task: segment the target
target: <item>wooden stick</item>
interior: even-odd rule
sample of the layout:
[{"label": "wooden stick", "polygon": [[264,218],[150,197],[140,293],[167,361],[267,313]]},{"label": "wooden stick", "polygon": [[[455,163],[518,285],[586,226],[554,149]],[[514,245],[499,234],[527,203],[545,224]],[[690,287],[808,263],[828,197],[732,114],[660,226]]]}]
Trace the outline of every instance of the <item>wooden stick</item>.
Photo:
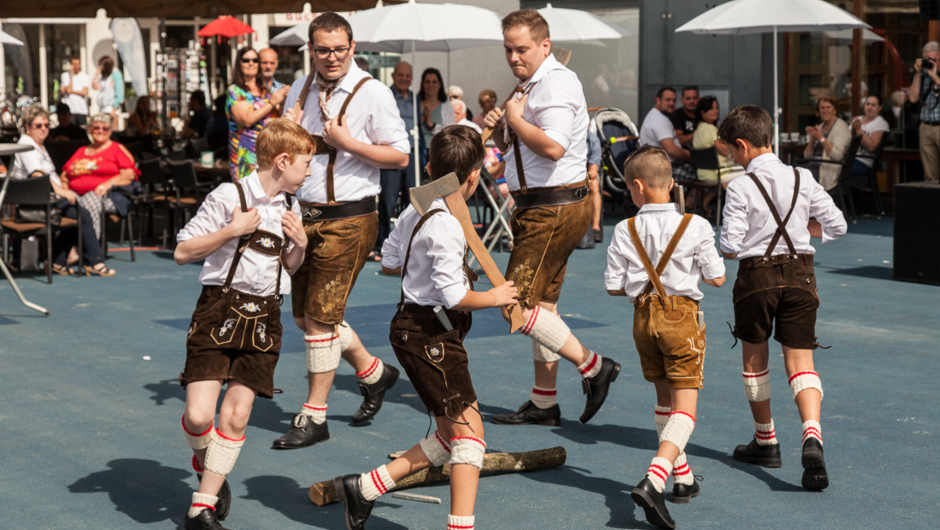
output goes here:
[{"label": "wooden stick", "polygon": [[[489,453],[484,456],[484,465],[480,476],[487,476],[505,473],[528,472],[556,467],[566,464],[566,450],[560,446],[528,452],[508,453]],[[398,482],[392,490],[396,491],[449,480],[450,474],[450,464],[444,464],[443,466],[429,468],[409,476]],[[318,506],[324,506],[338,501],[332,479],[313,484],[309,490],[309,499]]]}]

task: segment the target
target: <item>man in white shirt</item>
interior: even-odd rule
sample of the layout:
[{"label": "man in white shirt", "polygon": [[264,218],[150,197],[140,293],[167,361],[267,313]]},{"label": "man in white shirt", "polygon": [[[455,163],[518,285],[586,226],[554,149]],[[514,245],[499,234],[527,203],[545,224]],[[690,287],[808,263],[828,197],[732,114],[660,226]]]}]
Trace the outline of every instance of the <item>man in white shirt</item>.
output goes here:
[{"label": "man in white shirt", "polygon": [[669,116],[675,111],[677,98],[676,92],[672,87],[664,86],[657,93],[654,106],[644,118],[640,132],[639,146],[650,145],[662,147],[666,152],[673,167],[673,173],[674,181],[678,184],[690,183],[696,179],[696,175],[694,167],[687,163],[691,157],[689,151],[681,147],[679,140],[676,136],[675,128]]},{"label": "man in white shirt", "polygon": [[67,104],[71,112],[73,122],[78,125],[83,127],[87,124],[88,108],[86,98],[89,90],[90,82],[88,75],[81,71],[81,58],[77,55],[72,55],[70,59],[70,70],[61,74],[61,81],[60,92],[62,95],[62,101]]},{"label": "man in white shirt", "polygon": [[819,375],[814,369],[813,350],[818,346],[815,327],[819,300],[814,271],[814,249],[810,244],[811,235],[828,242],[844,235],[847,223],[830,196],[806,169],[797,169],[782,163],[772,151],[773,123],[769,114],[758,106],[744,105],[731,112],[719,128],[719,138],[731,148],[735,161],[747,168],[747,177],[737,178],[729,184],[719,247],[726,258],[740,260],[733,294],[735,321],[733,336],[742,341],[743,380],[754,421],[754,438],[749,444],[736,446],[732,456],[738,461],[768,467],[781,467],[782,461],[770,409],[769,342],[771,336],[782,345],[785,366],[791,392],[803,423],[802,442],[803,488],[810,490],[823,490],[829,482],[824,462],[820,420],[820,411],[823,392]]},{"label": "man in white shirt", "polygon": [[451,105],[453,106],[455,119],[455,124],[469,127],[482,135],[482,129],[473,122],[467,118],[467,108],[466,103],[458,99],[451,100]]},{"label": "man in white shirt", "polygon": [[589,120],[582,86],[576,74],[557,61],[552,52],[548,25],[536,10],[518,10],[507,15],[502,22],[507,61],[519,83],[504,112],[497,108],[488,113],[484,123],[497,131],[493,136],[498,148],[506,153],[506,179],[517,208],[510,219],[515,242],[505,276],[519,288],[519,303],[527,322],[521,332],[531,338],[536,381],[529,399],[516,413],[495,415],[493,422],[510,425],[559,425],[561,416],[556,397],[557,362],[563,357],[579,369],[588,398],[581,420],[584,424],[597,413],[606,398],[609,387],[619,373],[621,365],[582,346],[557,313],[557,305],[569,257],[590,225],[592,207],[589,200],[586,175],[587,137]]},{"label": "man in white shirt", "polygon": [[308,238],[307,258],[295,277],[292,300],[295,322],[305,332],[308,378],[308,397],[289,432],[274,442],[275,449],[291,449],[309,446],[329,438],[326,421],[327,399],[340,358],[344,358],[355,368],[364,400],[352,421],[361,422],[372,418],[381,407],[385,393],[398,379],[398,370],[370,355],[349,325],[343,319],[347,298],[376,240],[378,228],[375,197],[380,193],[380,169],[405,168],[408,162],[408,135],[390,90],[354,64],[355,43],[349,23],[336,13],[326,12],[311,22],[309,32],[311,53],[315,68],[313,73],[294,82],[285,101],[286,115],[299,122],[314,138],[318,150],[311,163],[311,175],[297,193]]}]

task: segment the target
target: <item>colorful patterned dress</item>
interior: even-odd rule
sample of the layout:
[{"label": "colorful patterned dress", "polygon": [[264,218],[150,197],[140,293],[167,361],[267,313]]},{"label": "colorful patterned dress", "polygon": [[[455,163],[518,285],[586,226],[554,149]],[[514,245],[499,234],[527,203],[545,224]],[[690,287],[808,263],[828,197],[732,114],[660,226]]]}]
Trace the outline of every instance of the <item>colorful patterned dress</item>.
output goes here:
[{"label": "colorful patterned dress", "polygon": [[226,105],[229,127],[229,141],[228,150],[231,176],[234,182],[249,175],[257,168],[255,145],[257,137],[261,130],[277,117],[277,112],[273,110],[259,121],[249,127],[243,127],[237,124],[231,114],[231,107],[236,103],[242,101],[247,102],[253,110],[258,110],[266,104],[272,95],[266,89],[259,97],[236,85],[231,85],[228,90]]}]

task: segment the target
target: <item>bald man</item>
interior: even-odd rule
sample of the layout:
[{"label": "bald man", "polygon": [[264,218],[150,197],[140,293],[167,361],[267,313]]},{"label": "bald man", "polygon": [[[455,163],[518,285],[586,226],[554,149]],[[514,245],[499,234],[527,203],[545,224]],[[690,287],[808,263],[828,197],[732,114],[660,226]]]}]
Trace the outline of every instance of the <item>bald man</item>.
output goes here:
[{"label": "bald man", "polygon": [[381,171],[380,181],[382,189],[380,196],[378,208],[379,222],[379,230],[374,251],[375,260],[380,261],[380,251],[385,240],[390,232],[390,220],[393,214],[400,194],[402,201],[402,210],[410,204],[410,197],[406,190],[415,186],[414,149],[414,138],[411,132],[414,128],[413,95],[410,88],[413,80],[412,65],[402,60],[395,65],[392,75],[392,91],[401,116],[409,133],[409,138],[411,149],[409,153],[409,165],[403,170],[394,169]]},{"label": "bald man", "polygon": [[265,48],[259,52],[260,62],[261,74],[271,93],[275,92],[285,85],[275,79],[275,75],[279,62],[277,52],[271,48]]}]

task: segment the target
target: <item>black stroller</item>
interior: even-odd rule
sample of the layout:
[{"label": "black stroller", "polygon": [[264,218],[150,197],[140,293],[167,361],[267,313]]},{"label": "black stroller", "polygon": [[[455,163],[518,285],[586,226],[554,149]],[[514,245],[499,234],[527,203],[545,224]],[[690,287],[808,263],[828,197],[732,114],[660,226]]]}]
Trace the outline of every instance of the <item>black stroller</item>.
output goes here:
[{"label": "black stroller", "polygon": [[615,201],[622,202],[625,212],[625,218],[635,214],[636,208],[629,196],[623,173],[623,166],[627,157],[639,148],[638,129],[626,112],[615,108],[608,108],[597,111],[592,122],[591,132],[599,136],[602,150],[601,180],[602,184],[602,190],[607,192]]}]

